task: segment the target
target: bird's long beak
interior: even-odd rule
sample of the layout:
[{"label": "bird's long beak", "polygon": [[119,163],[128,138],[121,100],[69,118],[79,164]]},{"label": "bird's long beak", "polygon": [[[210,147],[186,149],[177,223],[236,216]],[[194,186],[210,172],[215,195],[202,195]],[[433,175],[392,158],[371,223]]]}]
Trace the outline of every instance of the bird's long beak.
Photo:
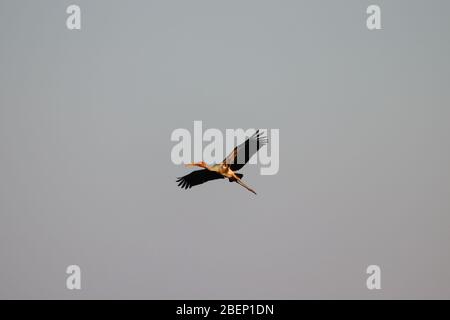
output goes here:
[{"label": "bird's long beak", "polygon": [[192,163],[184,165],[187,167],[195,167],[195,166],[199,167],[206,168],[206,163],[202,161],[203,162]]}]

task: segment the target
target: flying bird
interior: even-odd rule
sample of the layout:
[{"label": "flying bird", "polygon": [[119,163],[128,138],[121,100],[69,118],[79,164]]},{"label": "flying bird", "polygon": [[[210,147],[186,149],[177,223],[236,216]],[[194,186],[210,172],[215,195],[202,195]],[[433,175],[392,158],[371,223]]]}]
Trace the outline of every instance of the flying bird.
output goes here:
[{"label": "flying bird", "polygon": [[213,180],[226,178],[231,182],[235,182],[242,186],[256,195],[256,192],[242,181],[243,174],[237,173],[236,171],[240,170],[260,148],[267,144],[268,139],[265,137],[258,130],[243,143],[233,149],[233,150],[221,163],[217,164],[208,165],[204,162],[191,163],[186,165],[188,167],[200,167],[204,169],[198,170],[179,178],[176,181],[181,188],[187,189],[200,184]]}]

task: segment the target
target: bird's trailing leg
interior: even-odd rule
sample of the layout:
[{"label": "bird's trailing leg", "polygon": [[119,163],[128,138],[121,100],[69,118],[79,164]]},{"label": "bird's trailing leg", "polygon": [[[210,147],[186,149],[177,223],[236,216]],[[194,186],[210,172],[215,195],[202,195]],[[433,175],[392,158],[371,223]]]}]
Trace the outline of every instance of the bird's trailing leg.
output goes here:
[{"label": "bird's trailing leg", "polygon": [[237,173],[235,173],[230,170],[232,173],[232,175],[236,182],[237,183],[239,184],[248,190],[256,195],[256,192],[243,182],[236,174]]}]

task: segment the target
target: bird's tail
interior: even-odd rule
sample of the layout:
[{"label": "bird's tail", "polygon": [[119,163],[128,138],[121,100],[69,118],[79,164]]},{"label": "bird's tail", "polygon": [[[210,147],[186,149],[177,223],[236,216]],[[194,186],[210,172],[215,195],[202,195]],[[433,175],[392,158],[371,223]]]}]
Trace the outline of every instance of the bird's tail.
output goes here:
[{"label": "bird's tail", "polygon": [[[242,179],[243,175],[244,174],[236,173],[234,174],[240,179]],[[235,182],[236,180],[236,179],[232,177],[233,178],[229,178],[229,182]]]},{"label": "bird's tail", "polygon": [[248,190],[256,195],[256,192],[248,186],[243,182],[241,182],[243,181],[239,179],[237,180],[236,181],[236,182]]}]

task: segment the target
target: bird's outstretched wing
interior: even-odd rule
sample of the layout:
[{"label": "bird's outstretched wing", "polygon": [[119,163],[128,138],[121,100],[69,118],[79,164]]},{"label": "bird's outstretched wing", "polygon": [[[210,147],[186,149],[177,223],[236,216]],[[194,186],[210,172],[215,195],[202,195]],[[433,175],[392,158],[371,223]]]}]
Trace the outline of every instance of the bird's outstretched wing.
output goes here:
[{"label": "bird's outstretched wing", "polygon": [[256,132],[243,143],[238,146],[236,146],[233,150],[222,162],[230,165],[230,169],[234,171],[241,169],[260,148],[267,144],[268,140],[264,135],[257,130]]},{"label": "bird's outstretched wing", "polygon": [[204,170],[200,170],[194,171],[182,177],[178,177],[176,181],[181,188],[187,189],[197,185],[205,183],[205,182],[217,179],[221,179],[224,178],[222,175],[216,172],[207,170],[208,169],[202,169]]}]

